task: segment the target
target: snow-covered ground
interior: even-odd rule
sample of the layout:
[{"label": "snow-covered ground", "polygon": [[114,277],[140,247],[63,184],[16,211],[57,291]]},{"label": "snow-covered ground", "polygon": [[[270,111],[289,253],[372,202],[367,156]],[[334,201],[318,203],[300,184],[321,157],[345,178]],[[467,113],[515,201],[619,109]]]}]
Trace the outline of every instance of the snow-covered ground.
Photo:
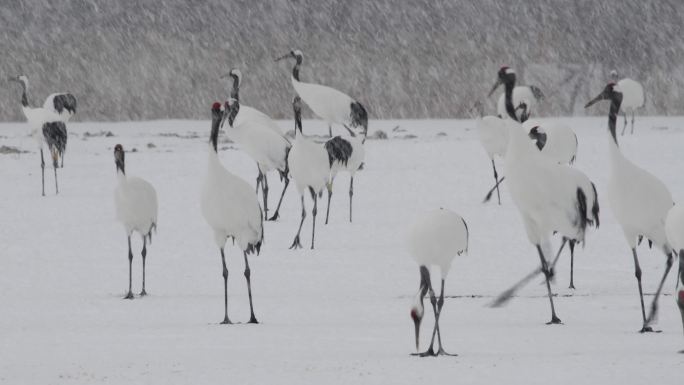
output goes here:
[{"label": "snow-covered ground", "polygon": [[[287,250],[298,226],[300,208],[294,185],[286,196],[280,222],[265,224],[266,241],[260,256],[250,258],[256,315],[262,324],[222,326],[223,298],[220,255],[199,210],[199,188],[205,169],[209,121],[169,121],[71,124],[64,169],[59,170],[60,194],[55,197],[52,170],[46,169],[46,197],[40,197],[39,155],[24,123],[0,124],[0,144],[31,151],[20,155],[0,155],[0,246],[0,383],[17,384],[127,383],[330,384],[368,383],[569,384],[679,384],[684,365],[682,325],[673,297],[674,273],[667,281],[657,326],[663,333],[640,335],[641,317],[631,254],[605,200],[608,168],[606,117],[562,119],[577,130],[580,146],[576,165],[596,181],[601,205],[601,228],[589,233],[586,248],[578,250],[575,263],[577,291],[568,290],[569,257],[565,254],[557,267],[556,306],[564,325],[547,327],[549,308],[541,278],[528,286],[505,308],[486,307],[491,298],[538,265],[538,257],[527,239],[504,182],[501,205],[480,203],[492,180],[490,164],[478,142],[472,121],[372,121],[370,132],[380,129],[388,133],[389,140],[368,140],[366,168],[356,177],[354,224],[347,223],[348,177],[338,176],[329,226],[319,213],[315,250]],[[408,312],[419,283],[418,268],[407,254],[403,238],[411,222],[420,212],[437,207],[452,208],[466,219],[471,233],[469,254],[456,259],[446,285],[447,296],[441,322],[445,348],[459,357],[419,358],[408,356],[414,349],[413,325]],[[157,188],[160,209],[158,233],[148,251],[147,298],[123,301],[127,286],[127,250],[124,230],[114,219],[113,194],[116,179],[112,149],[117,142],[127,148],[127,173],[145,177]],[[636,135],[620,137],[623,153],[667,183],[677,201],[684,200],[683,154],[684,118],[637,118]],[[249,313],[241,252],[228,245],[230,319],[245,322]],[[643,245],[639,249],[646,293],[654,292],[664,267],[664,255]],[[220,156],[225,166],[253,184],[257,168],[247,156],[224,142]],[[140,240],[135,238],[134,291],[140,291]],[[425,316],[421,347],[426,349],[433,319]],[[272,209],[281,186],[275,173],[270,178]],[[319,122],[304,121],[304,132],[328,132]],[[302,231],[304,246],[310,241],[310,215]],[[111,130],[114,136],[85,136]],[[292,122],[281,122],[283,128],[291,129]]]}]

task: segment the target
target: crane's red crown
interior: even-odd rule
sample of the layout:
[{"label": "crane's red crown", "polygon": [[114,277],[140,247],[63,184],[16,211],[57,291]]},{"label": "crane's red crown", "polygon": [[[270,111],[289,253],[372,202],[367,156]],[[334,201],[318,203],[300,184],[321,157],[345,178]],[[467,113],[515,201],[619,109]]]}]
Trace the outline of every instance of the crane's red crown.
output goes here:
[{"label": "crane's red crown", "polygon": [[212,106],[212,110],[220,110],[221,106],[222,105],[218,102],[214,102]]}]

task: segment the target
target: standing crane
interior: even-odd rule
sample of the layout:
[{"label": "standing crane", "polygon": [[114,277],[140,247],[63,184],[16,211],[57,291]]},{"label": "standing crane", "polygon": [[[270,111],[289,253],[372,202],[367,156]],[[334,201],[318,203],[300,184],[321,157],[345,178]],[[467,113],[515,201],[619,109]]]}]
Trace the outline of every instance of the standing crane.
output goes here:
[{"label": "standing crane", "polygon": [[[643,325],[640,332],[653,332],[650,322],[656,314],[658,299],[665,280],[671,268],[673,261],[672,249],[668,244],[665,229],[665,219],[673,204],[672,196],[665,184],[648,172],[635,165],[622,154],[619,147],[616,132],[616,122],[623,96],[616,84],[612,82],[607,84],[600,94],[585,105],[585,109],[600,101],[607,100],[611,102],[608,117],[608,131],[609,135],[608,146],[611,169],[608,186],[608,199],[613,212],[622,229],[627,242],[631,250],[635,268],[635,276],[637,280],[642,314]],[[644,304],[641,278],[642,274],[636,250],[638,240],[644,238],[648,239],[650,244],[655,244],[662,249],[666,256],[666,268],[652,303],[650,314],[646,316]]]},{"label": "standing crane", "polygon": [[275,60],[279,61],[283,59],[291,58],[295,60],[295,64],[292,71],[292,83],[296,92],[305,103],[310,107],[313,112],[327,123],[329,127],[329,136],[332,137],[332,124],[338,124],[343,125],[349,132],[352,128],[361,127],[363,130],[363,136],[366,137],[368,129],[368,115],[364,106],[360,103],[342,92],[327,86],[311,83],[307,83],[300,81],[299,71],[303,60],[303,53],[299,50],[293,50]]}]

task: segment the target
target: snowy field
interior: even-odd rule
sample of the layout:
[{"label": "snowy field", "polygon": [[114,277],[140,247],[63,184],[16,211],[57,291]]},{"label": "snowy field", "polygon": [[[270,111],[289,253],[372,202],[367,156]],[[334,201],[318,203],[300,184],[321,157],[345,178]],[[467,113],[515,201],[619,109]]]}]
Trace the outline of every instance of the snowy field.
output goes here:
[{"label": "snowy field", "polygon": [[[503,182],[502,205],[480,203],[492,180],[490,163],[477,140],[473,121],[372,121],[369,133],[382,129],[390,139],[368,141],[366,167],[356,178],[354,224],[347,223],[347,175],[338,176],[329,225],[323,227],[324,215],[319,214],[315,250],[289,250],[301,212],[294,184],[286,196],[279,223],[267,222],[261,256],[250,258],[255,309],[260,325],[219,325],[224,313],[220,256],[199,208],[199,188],[205,174],[209,121],[164,121],[117,123],[71,123],[64,169],[59,170],[60,194],[55,197],[52,170],[46,169],[46,197],[40,197],[39,155],[24,123],[0,124],[0,143],[31,152],[1,155],[0,298],[0,384],[197,384],[356,383],[395,384],[461,383],[474,384],[681,384],[684,356],[676,353],[684,347],[680,316],[673,299],[674,273],[667,281],[656,327],[663,333],[642,335],[638,295],[630,252],[605,200],[608,166],[606,117],[563,119],[577,131],[580,147],[576,165],[597,184],[601,208],[601,228],[589,231],[586,248],[576,251],[575,291],[568,290],[569,256],[564,254],[556,270],[556,306],[563,325],[547,326],[549,310],[541,275],[505,308],[487,308],[490,299],[538,265],[538,256],[526,239],[519,215]],[[418,268],[405,250],[404,235],[415,216],[437,206],[453,209],[466,219],[471,233],[469,254],[456,259],[446,285],[447,298],[440,322],[445,348],[459,357],[417,358],[409,355],[415,348],[409,309],[419,285]],[[160,209],[158,233],[147,253],[147,298],[123,301],[128,282],[126,237],[114,215],[113,192],[116,181],[112,148],[119,142],[127,149],[127,173],[147,178],[157,189]],[[684,118],[637,118],[636,135],[621,137],[621,148],[628,157],[666,182],[677,202],[684,199],[683,152]],[[249,311],[241,252],[228,245],[230,314],[232,321],[248,321]],[[639,249],[646,293],[653,294],[664,267],[664,255],[642,244]],[[219,143],[220,157],[225,166],[254,184],[256,164],[229,143]],[[140,240],[134,239],[134,292],[140,291]],[[426,349],[433,323],[428,310],[423,324],[421,349]],[[304,121],[304,133],[328,132],[319,122]],[[272,209],[281,186],[275,173],[270,175]],[[302,231],[302,244],[310,244],[310,215]],[[283,121],[281,127],[291,129],[293,123]],[[115,136],[98,136],[103,130]]]}]

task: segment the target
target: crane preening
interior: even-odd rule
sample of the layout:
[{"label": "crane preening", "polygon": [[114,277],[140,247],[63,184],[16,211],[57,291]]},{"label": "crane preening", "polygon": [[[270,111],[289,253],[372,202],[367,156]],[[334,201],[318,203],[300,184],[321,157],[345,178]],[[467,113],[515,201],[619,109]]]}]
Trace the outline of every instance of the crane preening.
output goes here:
[{"label": "crane preening", "polygon": [[63,167],[64,154],[68,138],[66,124],[76,111],[77,103],[75,97],[69,93],[53,93],[47,97],[42,107],[31,107],[28,94],[29,84],[27,75],[20,75],[15,77],[11,77],[7,80],[18,82],[22,87],[23,92],[21,100],[22,110],[29,124],[32,137],[37,141],[41,157],[42,187],[42,195],[45,196],[44,177],[45,164],[43,148],[46,145],[53,162],[56,195],[59,193],[57,178],[57,170],[60,158]]}]

